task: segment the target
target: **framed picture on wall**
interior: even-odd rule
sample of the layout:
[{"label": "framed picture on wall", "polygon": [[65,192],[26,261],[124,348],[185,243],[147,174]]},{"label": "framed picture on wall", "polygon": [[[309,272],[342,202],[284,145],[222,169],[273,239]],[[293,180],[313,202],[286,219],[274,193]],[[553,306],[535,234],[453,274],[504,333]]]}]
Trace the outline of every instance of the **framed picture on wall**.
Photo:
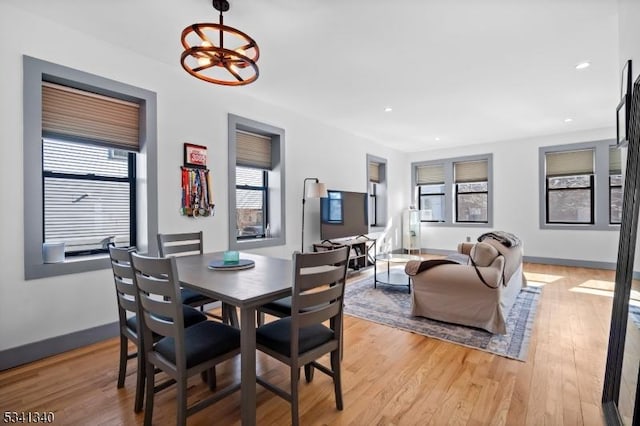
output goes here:
[{"label": "framed picture on wall", "polygon": [[627,100],[628,96],[626,94],[618,105],[616,111],[616,124],[617,144],[619,147],[627,144],[628,140],[628,125],[629,123],[627,111],[629,102]]},{"label": "framed picture on wall", "polygon": [[617,146],[623,146],[628,142],[629,120],[631,107],[632,81],[632,60],[630,59],[626,61],[626,62],[622,70],[621,76],[620,91],[621,99],[616,109],[616,120],[617,142]]},{"label": "framed picture on wall", "polygon": [[204,146],[187,143],[184,143],[184,167],[199,168],[206,168],[207,158],[207,148]]}]

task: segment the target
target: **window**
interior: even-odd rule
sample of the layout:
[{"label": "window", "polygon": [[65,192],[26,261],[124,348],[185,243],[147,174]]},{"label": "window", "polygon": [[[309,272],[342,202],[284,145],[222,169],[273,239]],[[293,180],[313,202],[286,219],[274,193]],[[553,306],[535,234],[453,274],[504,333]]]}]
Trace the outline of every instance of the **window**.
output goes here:
[{"label": "window", "polygon": [[377,206],[378,202],[377,197],[377,187],[380,183],[380,164],[375,162],[368,162],[369,184],[369,222],[371,226],[377,226]]},{"label": "window", "polygon": [[325,217],[327,218],[326,223],[343,224],[343,205],[342,192],[338,191],[328,191],[327,203],[325,204],[327,209],[326,213],[322,212],[323,221]]},{"label": "window", "polygon": [[430,164],[417,167],[417,176],[416,181],[418,185],[418,206],[421,221],[430,222],[445,222],[445,181],[444,164]]},{"label": "window", "polygon": [[231,249],[241,250],[253,248],[281,245],[285,243],[284,214],[284,130],[251,120],[230,114],[229,119],[229,187],[236,189],[229,192],[229,245]]},{"label": "window", "polygon": [[[157,235],[157,202],[156,93],[48,62],[23,56],[24,177],[24,258],[25,280],[110,268],[110,263],[107,255],[81,256],[105,251],[108,242],[124,245],[136,244],[141,251],[155,252],[155,238],[148,237]],[[65,242],[65,262],[45,264],[42,253],[43,242]]]},{"label": "window", "polygon": [[618,228],[610,226],[620,224],[622,205],[622,177],[620,167],[620,154],[616,148],[610,146],[611,141],[605,140],[575,144],[540,148],[540,228],[557,229],[589,229],[613,230]]},{"label": "window", "polygon": [[609,152],[609,223],[620,225],[622,217],[623,185],[623,180],[621,168],[621,157],[620,150],[615,147],[610,147]]},{"label": "window", "polygon": [[594,149],[587,150],[554,152],[546,153],[546,177],[547,199],[547,211],[546,218],[547,223],[582,224],[594,224]]},{"label": "window", "polygon": [[367,174],[369,202],[368,207],[369,223],[371,227],[385,227],[387,220],[387,177],[386,169],[387,167],[386,160],[369,154],[367,154]]},{"label": "window", "polygon": [[126,246],[136,244],[135,209],[135,152],[139,146],[139,105],[68,86],[44,81],[42,85],[42,127],[43,137],[42,156],[44,227],[44,243],[64,243],[66,255],[83,255],[107,252],[109,243]]},{"label": "window", "polygon": [[488,219],[488,181],[487,160],[475,161],[458,162],[454,163],[454,173],[456,197],[456,222],[463,223],[487,223]]},{"label": "window", "polygon": [[43,141],[44,212],[44,242],[50,243],[65,242],[65,252],[68,256],[106,252],[109,242],[119,246],[136,245],[135,198],[131,196],[135,193],[135,153],[126,153],[125,158],[111,156],[112,149],[88,143],[77,143],[46,138]]},{"label": "window", "polygon": [[267,196],[268,184],[267,172],[263,170],[237,166],[236,171],[236,221],[239,239],[256,238],[264,238],[266,235],[268,220]]},{"label": "window", "polygon": [[491,169],[492,155],[483,155],[439,160],[417,163],[413,163],[413,181],[415,185],[417,202],[421,221],[431,223],[435,225],[480,226],[491,226]]}]

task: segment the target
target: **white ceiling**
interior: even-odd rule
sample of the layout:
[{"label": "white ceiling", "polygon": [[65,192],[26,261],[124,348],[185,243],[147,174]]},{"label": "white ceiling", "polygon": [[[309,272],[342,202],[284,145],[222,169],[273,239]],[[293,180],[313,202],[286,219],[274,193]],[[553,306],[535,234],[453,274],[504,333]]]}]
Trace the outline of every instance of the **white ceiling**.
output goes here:
[{"label": "white ceiling", "polygon": [[[225,23],[250,34],[261,48],[259,80],[249,86],[228,88],[276,104],[402,151],[412,152],[430,149],[500,141],[614,126],[614,111],[619,98],[617,0],[392,0],[230,0],[231,10],[225,14]],[[179,68],[181,29],[195,22],[218,22],[210,0],[1,0]],[[575,64],[588,60],[593,66],[577,72]],[[394,108],[390,113],[383,112],[386,105]]]}]

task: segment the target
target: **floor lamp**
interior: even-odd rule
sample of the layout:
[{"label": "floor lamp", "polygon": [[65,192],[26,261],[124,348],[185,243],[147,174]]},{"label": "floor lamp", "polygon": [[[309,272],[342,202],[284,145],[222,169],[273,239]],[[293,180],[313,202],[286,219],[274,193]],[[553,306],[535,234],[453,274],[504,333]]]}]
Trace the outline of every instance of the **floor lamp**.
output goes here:
[{"label": "floor lamp", "polygon": [[[303,184],[302,214],[302,222],[301,245],[301,252],[304,253],[304,218],[305,220],[304,210],[307,197],[308,198],[322,198],[328,196],[325,184],[319,182],[318,178],[305,178]],[[307,181],[311,182],[307,188]]]}]

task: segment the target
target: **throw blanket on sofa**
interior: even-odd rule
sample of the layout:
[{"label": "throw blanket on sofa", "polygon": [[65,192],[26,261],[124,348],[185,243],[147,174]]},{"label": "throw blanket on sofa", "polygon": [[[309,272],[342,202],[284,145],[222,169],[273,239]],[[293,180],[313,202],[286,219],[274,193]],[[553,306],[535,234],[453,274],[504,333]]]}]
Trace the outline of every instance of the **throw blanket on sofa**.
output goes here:
[{"label": "throw blanket on sofa", "polygon": [[485,239],[490,238],[495,240],[507,247],[518,247],[521,243],[519,238],[513,234],[503,231],[493,231],[481,235],[478,239],[479,243]]},{"label": "throw blanket on sofa", "polygon": [[436,266],[444,264],[454,264],[459,265],[460,263],[453,260],[445,259],[433,259],[429,260],[425,260],[421,261],[415,260],[409,261],[405,266],[405,273],[410,276],[414,276],[421,272],[422,272]]}]

